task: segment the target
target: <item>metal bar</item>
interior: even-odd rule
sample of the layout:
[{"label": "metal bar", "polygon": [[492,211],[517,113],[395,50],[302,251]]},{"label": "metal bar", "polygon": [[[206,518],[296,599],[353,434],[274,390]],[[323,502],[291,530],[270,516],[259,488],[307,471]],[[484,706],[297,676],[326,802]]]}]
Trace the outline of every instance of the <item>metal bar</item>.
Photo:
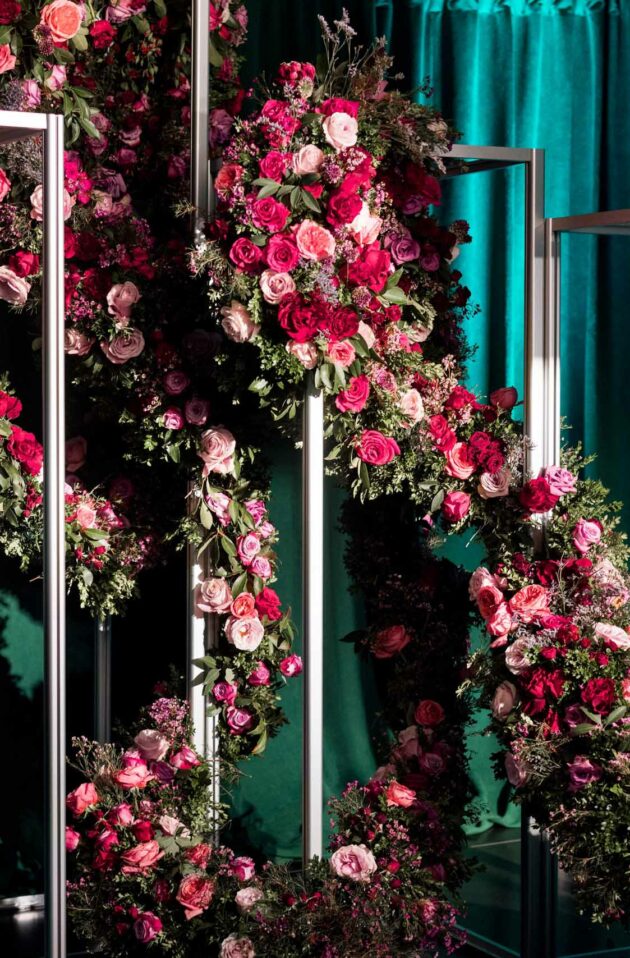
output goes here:
[{"label": "metal bar", "polygon": [[203,228],[208,214],[210,189],[208,136],[209,128],[209,31],[210,13],[209,0],[193,0],[192,15],[192,59],[191,82],[191,173],[190,177],[191,201],[194,208],[193,218],[194,240],[198,242],[203,239]]},{"label": "metal bar", "polygon": [[508,163],[530,163],[532,150],[525,148],[516,148],[489,146],[478,146],[467,144],[454,144],[447,154],[447,158],[454,158],[467,159],[473,161],[489,161],[495,163],[501,162]]},{"label": "metal bar", "polygon": [[64,287],[63,182],[63,116],[47,115],[44,139],[43,302],[44,426],[44,473],[43,496],[44,528],[44,595],[46,759],[47,852],[45,882],[46,904],[46,958],[63,958],[67,955],[65,828],[66,676],[65,481]]},{"label": "metal bar", "polygon": [[610,230],[610,235],[630,235],[630,209],[619,209],[621,210],[603,211],[582,215],[554,218],[550,220],[552,232],[568,232],[601,233]]},{"label": "metal bar", "polygon": [[520,165],[520,161],[487,161],[462,161],[462,165],[447,168],[445,173],[441,175],[445,178],[450,178],[458,176],[509,168],[516,165]]},{"label": "metal bar", "polygon": [[324,626],[323,606],[324,532],[324,406],[323,393],[315,389],[313,377],[309,379],[304,402],[302,491],[303,495],[303,648],[305,664],[303,756],[303,861],[323,854],[323,732]]},{"label": "metal bar", "polygon": [[107,616],[104,620],[96,619],[94,626],[94,675],[95,689],[94,716],[95,738],[102,743],[111,741],[111,685],[112,669],[111,660],[112,626],[111,616]]}]

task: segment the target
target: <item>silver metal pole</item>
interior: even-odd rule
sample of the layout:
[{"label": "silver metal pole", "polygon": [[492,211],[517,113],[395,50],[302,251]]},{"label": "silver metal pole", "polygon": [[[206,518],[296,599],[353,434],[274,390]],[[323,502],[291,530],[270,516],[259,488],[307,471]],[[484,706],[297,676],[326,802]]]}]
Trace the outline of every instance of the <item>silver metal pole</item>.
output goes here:
[{"label": "silver metal pole", "polygon": [[203,229],[210,205],[210,183],[208,138],[209,132],[209,27],[210,17],[209,0],[193,0],[192,15],[192,56],[191,91],[191,202],[194,207],[194,239],[196,243],[203,239]]},{"label": "silver metal pole", "polygon": [[111,686],[112,670],[111,659],[112,625],[111,617],[107,616],[104,620],[96,619],[94,630],[94,644],[95,712],[94,716],[95,736],[99,742],[104,743],[111,741]]},{"label": "silver metal pole", "polygon": [[45,663],[47,850],[45,883],[46,903],[46,958],[67,958],[66,919],[65,800],[66,790],[65,760],[66,742],[66,630],[65,527],[65,432],[63,171],[64,126],[62,116],[48,115],[44,138],[43,307],[44,419],[44,476],[43,499],[44,525],[44,591]]},{"label": "silver metal pole", "polygon": [[314,856],[323,856],[323,843],[322,805],[323,801],[323,714],[324,652],[323,578],[324,562],[324,404],[322,391],[316,391],[312,378],[306,390],[304,407],[303,446],[303,645],[305,666],[303,755],[303,857],[305,861]]}]

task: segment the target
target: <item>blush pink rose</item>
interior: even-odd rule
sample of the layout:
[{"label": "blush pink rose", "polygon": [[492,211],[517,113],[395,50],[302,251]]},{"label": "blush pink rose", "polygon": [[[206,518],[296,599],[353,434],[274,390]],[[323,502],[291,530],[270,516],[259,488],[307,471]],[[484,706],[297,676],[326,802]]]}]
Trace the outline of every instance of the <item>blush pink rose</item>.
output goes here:
[{"label": "blush pink rose", "polygon": [[505,496],[509,493],[510,477],[509,469],[505,468],[495,473],[485,472],[481,474],[478,486],[477,491],[481,498],[486,499],[496,498]]},{"label": "blush pink rose", "polygon": [[221,614],[229,611],[232,603],[232,592],[225,578],[218,577],[205,579],[197,588],[196,593],[196,608],[201,612]]},{"label": "blush pink rose", "polygon": [[235,300],[232,300],[230,306],[226,306],[221,309],[222,318],[221,323],[223,329],[227,337],[234,342],[243,343],[251,341],[259,332],[260,326],[254,323],[249,312],[244,305]]},{"label": "blush pink rose", "polygon": [[506,667],[514,674],[517,675],[526,670],[532,664],[528,654],[532,648],[530,640],[523,638],[515,640],[506,651],[505,656]]},{"label": "blush pink rose", "polygon": [[469,594],[472,601],[477,601],[480,590],[487,585],[496,586],[501,589],[501,582],[497,576],[492,574],[486,567],[478,567],[473,573],[469,582]]},{"label": "blush pink rose", "polygon": [[165,756],[169,748],[169,741],[155,729],[145,729],[138,733],[134,739],[134,741],[142,757],[146,761],[159,761]]},{"label": "blush pink rose", "polygon": [[343,368],[347,368],[352,365],[356,357],[356,352],[354,346],[348,340],[337,342],[330,342],[327,346],[327,354],[333,363],[340,365]]},{"label": "blush pink rose", "polygon": [[138,356],[143,352],[145,345],[145,341],[142,333],[137,329],[128,327],[125,332],[116,336],[110,341],[101,341],[100,346],[107,359],[115,365],[121,365]]},{"label": "blush pink rose", "polygon": [[64,336],[64,351],[69,355],[75,355],[81,357],[89,354],[95,341],[95,339],[84,334],[75,329],[66,328]]},{"label": "blush pink rose", "polygon": [[16,62],[16,58],[12,53],[11,48],[9,44],[0,44],[0,75],[15,68]]},{"label": "blush pink rose", "polygon": [[593,545],[600,543],[602,532],[602,524],[597,520],[591,520],[579,519],[574,528],[572,536],[575,548],[584,555]]},{"label": "blush pink rose", "polygon": [[94,785],[88,782],[81,785],[68,794],[66,801],[66,805],[73,815],[77,816],[82,814],[90,808],[97,804],[101,800]]},{"label": "blush pink rose", "polygon": [[160,846],[156,840],[151,840],[146,842],[140,843],[122,854],[121,859],[124,863],[121,870],[123,874],[127,875],[138,874],[147,874],[154,865],[162,858],[164,853],[160,850]]},{"label": "blush pink rose", "polygon": [[[43,222],[43,185],[38,185],[30,196],[30,201],[32,208],[30,214],[31,218],[39,222]],[[70,195],[66,189],[63,190],[63,215],[64,221],[68,220],[76,201],[74,197]]]},{"label": "blush pink rose", "polygon": [[23,99],[23,108],[35,109],[41,104],[41,92],[36,80],[24,80],[21,84]]},{"label": "blush pink rose", "polygon": [[412,388],[405,392],[400,399],[399,404],[401,410],[411,424],[419,423],[424,417],[424,407],[422,397],[418,390]]},{"label": "blush pink rose", "polygon": [[365,246],[373,243],[377,240],[382,226],[382,219],[376,215],[371,213],[367,205],[364,201],[360,212],[357,214],[349,225],[349,229],[350,233],[359,246]]},{"label": "blush pink rose", "polygon": [[522,622],[528,623],[533,621],[539,616],[549,610],[549,593],[547,589],[540,585],[529,585],[518,591],[509,601],[509,607],[512,613],[517,615]]},{"label": "blush pink rose", "polygon": [[155,779],[155,776],[151,773],[146,765],[144,763],[133,765],[118,771],[113,774],[114,781],[122,787],[130,789],[136,788],[140,789],[146,787],[147,784]]},{"label": "blush pink rose", "polygon": [[508,634],[514,624],[508,603],[502,602],[486,620],[486,628],[491,635],[497,637],[502,637]]},{"label": "blush pink rose", "polygon": [[396,754],[405,760],[419,757],[422,751],[419,740],[419,731],[417,725],[410,725],[398,734],[398,740],[399,746],[396,750]]},{"label": "blush pink rose", "polygon": [[225,631],[228,642],[241,651],[254,651],[261,643],[264,637],[264,628],[258,617],[237,618],[230,615],[225,625]]},{"label": "blush pink rose", "polygon": [[76,520],[82,529],[92,529],[95,527],[97,516],[96,510],[92,504],[88,501],[84,501],[79,503],[76,508]]},{"label": "blush pink rose", "polygon": [[362,338],[368,349],[372,349],[375,343],[376,339],[375,333],[369,325],[362,320],[360,320],[358,328],[358,333]]},{"label": "blush pink rose", "polygon": [[215,890],[215,884],[208,878],[201,875],[189,875],[182,879],[175,898],[183,907],[186,920],[190,920],[199,915],[210,906]]},{"label": "blush pink rose", "polygon": [[298,175],[305,175],[317,173],[323,164],[325,157],[323,152],[320,148],[313,144],[308,144],[292,155],[291,163],[293,172]]},{"label": "blush pink rose", "polygon": [[396,781],[392,781],[387,787],[384,793],[388,806],[396,806],[406,808],[412,806],[416,798],[416,792],[412,789],[406,787]]},{"label": "blush pink rose", "polygon": [[0,202],[3,201],[10,191],[11,187],[11,183],[6,174],[5,171],[0,168]]},{"label": "blush pink rose", "polygon": [[455,523],[460,521],[469,513],[471,498],[467,493],[459,491],[450,491],[444,498],[441,509],[444,519],[450,523]]},{"label": "blush pink rose", "polygon": [[625,630],[610,623],[597,622],[594,627],[594,631],[597,636],[606,641],[607,644],[617,651],[625,651],[630,650],[630,637]]},{"label": "blush pink rose", "polygon": [[475,464],[470,458],[467,444],[463,442],[457,442],[453,447],[446,452],[446,465],[445,470],[448,475],[463,480],[468,479],[473,473],[475,469]]},{"label": "blush pink rose", "polygon": [[66,441],[65,446],[66,469],[70,472],[76,472],[85,464],[87,452],[87,440],[81,436],[77,436]]},{"label": "blush pink rose", "polygon": [[245,535],[238,536],[236,543],[237,552],[242,564],[246,567],[250,566],[254,559],[260,551],[261,545],[259,536],[254,532],[250,532]]},{"label": "blush pink rose", "polygon": [[234,467],[234,457],[236,442],[230,431],[222,427],[215,427],[204,431],[201,436],[201,448],[198,452],[198,456],[205,462],[204,475],[215,473],[223,475],[231,473]]},{"label": "blush pink rose", "polygon": [[274,272],[273,270],[267,269],[262,273],[259,281],[263,297],[267,303],[273,304],[277,304],[287,295],[295,292],[296,288],[294,280],[288,272]]},{"label": "blush pink rose", "polygon": [[380,659],[390,658],[404,649],[412,640],[412,636],[403,625],[393,625],[377,632],[372,643],[372,650],[375,658]]},{"label": "blush pink rose", "polygon": [[121,321],[127,321],[131,315],[132,308],[140,299],[141,295],[136,285],[130,281],[112,286],[107,295],[108,310],[109,314],[114,316]]},{"label": "blush pink rose", "polygon": [[220,949],[219,958],[255,958],[255,950],[252,941],[247,937],[240,937],[233,933],[226,938],[222,943]]},{"label": "blush pink rose", "polygon": [[316,345],[311,342],[301,343],[293,341],[286,344],[287,351],[299,361],[304,368],[309,370],[316,367],[318,360],[318,350]]},{"label": "blush pink rose", "polygon": [[79,31],[82,21],[82,11],[79,5],[68,0],[55,0],[41,8],[40,23],[49,28],[51,39],[56,43],[63,43],[73,38]]},{"label": "blush pink rose", "polygon": [[516,686],[512,683],[508,681],[503,681],[497,688],[494,695],[492,703],[492,711],[493,715],[496,719],[503,720],[510,714],[518,700],[518,692]]},{"label": "blush pink rose", "polygon": [[238,891],[235,896],[235,902],[239,911],[243,914],[249,913],[264,896],[262,891],[254,886],[249,886]]},{"label": "blush pink rose", "polygon": [[377,870],[377,865],[373,854],[366,846],[362,845],[347,845],[337,849],[330,858],[330,868],[337,876],[359,882],[369,882],[372,876]]},{"label": "blush pink rose", "polygon": [[169,761],[172,766],[180,770],[187,770],[199,766],[201,763],[199,758],[193,750],[188,746],[183,746],[180,750],[171,757]]},{"label": "blush pink rose", "polygon": [[335,150],[340,151],[356,145],[358,133],[358,123],[357,119],[344,112],[335,112],[325,118],[322,125],[324,134],[326,140]]},{"label": "blush pink rose", "polygon": [[17,275],[13,270],[6,266],[0,266],[0,299],[17,306],[22,306],[26,303],[31,286],[24,278]]},{"label": "blush pink rose", "polygon": [[335,252],[335,241],[331,232],[313,220],[305,219],[300,224],[296,232],[295,237],[299,253],[306,259],[312,261],[320,261],[333,257]]}]

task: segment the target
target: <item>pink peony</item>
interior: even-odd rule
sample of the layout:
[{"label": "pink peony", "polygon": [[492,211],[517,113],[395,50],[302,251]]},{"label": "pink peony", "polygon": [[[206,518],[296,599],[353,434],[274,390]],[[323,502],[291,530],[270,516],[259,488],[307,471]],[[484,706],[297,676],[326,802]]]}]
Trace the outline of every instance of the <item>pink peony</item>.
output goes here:
[{"label": "pink peony", "polygon": [[264,628],[258,617],[241,618],[237,618],[230,616],[225,624],[225,631],[228,642],[240,651],[247,651],[251,652],[258,648],[264,637]]},{"label": "pink peony", "polygon": [[369,882],[372,875],[377,871],[377,865],[373,853],[364,845],[350,845],[341,847],[334,852],[330,859],[330,869],[338,876],[360,882]]},{"label": "pink peony", "polygon": [[313,220],[305,219],[300,223],[295,236],[298,249],[301,255],[306,259],[312,261],[320,261],[333,257],[335,252],[335,241],[331,232]]},{"label": "pink peony", "polygon": [[236,441],[230,431],[222,427],[215,427],[204,431],[201,436],[201,448],[197,455],[205,462],[204,475],[214,473],[225,475],[233,472]]},{"label": "pink peony", "polygon": [[355,118],[344,112],[335,112],[325,118],[323,122],[322,126],[326,140],[335,150],[340,151],[356,145],[358,132],[358,122]]},{"label": "pink peony", "polygon": [[514,624],[510,609],[507,603],[501,602],[486,620],[486,627],[491,636],[502,637],[508,634]]}]

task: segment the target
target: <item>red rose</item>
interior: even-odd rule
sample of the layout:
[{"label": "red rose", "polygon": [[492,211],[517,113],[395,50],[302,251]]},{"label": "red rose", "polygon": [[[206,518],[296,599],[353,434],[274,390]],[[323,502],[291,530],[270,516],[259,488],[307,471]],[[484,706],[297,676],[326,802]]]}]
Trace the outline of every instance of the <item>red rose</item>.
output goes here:
[{"label": "red rose", "polygon": [[68,226],[64,226],[64,257],[67,259],[74,257],[76,252],[76,240],[73,231]]},{"label": "red rose", "polygon": [[440,415],[433,415],[429,421],[429,432],[433,439],[435,448],[442,452],[446,453],[453,448],[457,441],[456,433],[450,428],[445,417]]},{"label": "red rose", "polygon": [[275,621],[281,618],[281,600],[275,591],[269,587],[264,587],[255,599],[255,605],[258,613],[261,617],[266,616],[271,621]]},{"label": "red rose", "polygon": [[8,261],[9,266],[18,276],[23,277],[37,273],[40,268],[40,257],[36,254],[20,250],[11,256]]},{"label": "red rose", "polygon": [[393,438],[385,436],[377,430],[365,430],[362,434],[359,441],[355,446],[358,457],[363,461],[372,465],[380,466],[390,463],[396,456],[400,454],[400,448]]},{"label": "red rose", "polygon": [[445,408],[455,411],[459,411],[470,405],[474,408],[478,407],[475,395],[462,386],[455,386],[445,403]]},{"label": "red rose", "polygon": [[289,212],[288,208],[282,203],[277,201],[271,196],[256,200],[252,205],[252,221],[254,226],[269,233],[277,233],[285,227]]},{"label": "red rose", "polygon": [[328,334],[331,341],[337,341],[349,338],[353,336],[358,332],[359,324],[359,319],[354,309],[347,307],[332,307],[327,311],[325,320],[322,327]]},{"label": "red rose", "polygon": [[142,820],[135,823],[132,828],[134,835],[138,842],[146,842],[152,840],[154,836],[154,829],[150,822],[145,820]]},{"label": "red rose", "polygon": [[302,343],[312,340],[322,326],[326,319],[325,305],[317,300],[307,304],[298,292],[284,297],[278,308],[278,317],[280,324],[290,337],[297,342]]},{"label": "red rose", "polygon": [[13,419],[17,418],[20,414],[22,410],[22,406],[21,401],[17,398],[12,396],[1,390],[0,391],[0,418]]},{"label": "red rose", "polygon": [[229,257],[233,264],[239,269],[247,273],[256,273],[262,264],[262,253],[260,247],[256,246],[251,240],[245,237],[241,237],[235,241],[230,250]]},{"label": "red rose", "polygon": [[554,507],[560,498],[551,492],[548,481],[545,477],[539,477],[528,482],[519,492],[519,501],[526,511],[532,513],[543,513],[548,511]]},{"label": "red rose", "polygon": [[94,48],[98,50],[102,50],[106,49],[110,46],[116,35],[116,28],[108,21],[104,20],[94,21],[89,30],[89,33],[93,41]]},{"label": "red rose", "polygon": [[444,720],[445,714],[444,710],[441,705],[433,700],[426,699],[421,701],[418,705],[415,711],[414,718],[417,724],[432,727],[436,726]]},{"label": "red rose", "polygon": [[14,424],[11,435],[7,440],[6,447],[9,453],[23,465],[28,473],[34,476],[40,472],[43,461],[43,448],[32,433],[27,432]]},{"label": "red rose", "polygon": [[17,0],[0,0],[0,25],[8,25],[14,22],[21,14],[21,7]]},{"label": "red rose", "polygon": [[259,168],[260,176],[269,179],[279,182],[282,180],[290,161],[290,154],[286,154],[276,151],[270,151],[259,163]]},{"label": "red rose", "polygon": [[377,659],[383,659],[390,658],[404,649],[412,640],[412,636],[403,625],[394,625],[381,630],[375,634],[372,646],[372,651]]},{"label": "red rose", "polygon": [[297,265],[299,258],[299,253],[295,242],[292,237],[276,234],[271,237],[266,248],[266,256],[267,262],[270,268],[277,272],[289,272]]},{"label": "red rose", "polygon": [[470,508],[471,496],[464,492],[455,491],[447,493],[443,501],[441,511],[445,520],[449,522],[457,522],[466,516]]},{"label": "red rose", "polygon": [[414,197],[419,197],[423,206],[432,205],[439,205],[441,198],[441,187],[439,181],[435,178],[427,173],[423,166],[411,163],[407,163],[405,167],[404,174],[405,184],[409,193]]},{"label": "red rose", "polygon": [[581,693],[581,699],[592,711],[602,715],[607,714],[611,711],[616,698],[615,685],[614,681],[609,678],[593,678],[587,682]]},{"label": "red rose", "polygon": [[359,286],[366,286],[376,293],[380,292],[384,288],[389,275],[391,260],[389,252],[385,250],[366,248],[355,262],[347,268],[347,278],[350,283]]},{"label": "red rose", "polygon": [[356,192],[344,189],[343,184],[339,189],[335,190],[330,194],[326,219],[334,227],[339,227],[351,223],[360,212],[362,208],[362,201]]},{"label": "red rose", "polygon": [[357,101],[351,101],[341,98],[330,98],[322,102],[321,107],[322,115],[329,116],[333,113],[345,113],[357,119],[360,103]]},{"label": "red rose", "polygon": [[335,404],[338,410],[342,412],[352,411],[353,412],[359,412],[364,408],[370,391],[370,383],[366,375],[361,375],[351,378],[347,389],[340,392],[335,399]]}]

